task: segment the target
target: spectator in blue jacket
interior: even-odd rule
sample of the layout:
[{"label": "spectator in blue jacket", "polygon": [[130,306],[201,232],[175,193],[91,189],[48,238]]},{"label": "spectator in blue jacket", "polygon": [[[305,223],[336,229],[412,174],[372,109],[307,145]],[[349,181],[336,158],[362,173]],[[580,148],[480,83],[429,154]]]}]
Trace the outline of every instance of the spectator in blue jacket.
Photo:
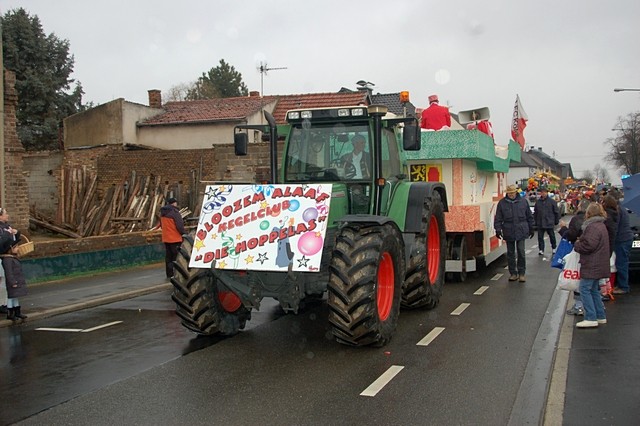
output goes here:
[{"label": "spectator in blue jacket", "polygon": [[548,196],[548,189],[544,186],[540,188],[540,196],[534,207],[534,220],[538,233],[538,241],[539,255],[543,255],[545,246],[544,239],[545,233],[549,235],[549,238],[552,249],[552,254],[555,254],[556,248],[557,247],[554,227],[559,224],[560,216],[559,210],[555,200]]},{"label": "spectator in blue jacket", "polygon": [[507,245],[507,250],[508,266],[510,274],[509,281],[514,281],[525,282],[526,264],[524,243],[527,237],[532,238],[534,234],[533,225],[533,217],[526,199],[518,196],[518,188],[514,185],[509,185],[506,190],[506,196],[498,202],[494,222],[494,227],[497,237],[504,239]]}]

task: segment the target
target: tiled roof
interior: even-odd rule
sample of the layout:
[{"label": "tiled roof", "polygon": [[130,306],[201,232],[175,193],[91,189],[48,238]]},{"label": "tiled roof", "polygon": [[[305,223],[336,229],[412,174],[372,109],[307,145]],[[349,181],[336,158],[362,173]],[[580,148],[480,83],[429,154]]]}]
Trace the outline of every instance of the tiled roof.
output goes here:
[{"label": "tiled roof", "polygon": [[316,93],[310,94],[288,95],[279,96],[278,102],[273,113],[275,119],[278,124],[282,124],[286,123],[286,112],[290,110],[304,108],[317,108],[337,106],[348,106],[359,105],[360,103],[369,104],[367,93],[359,92],[353,92],[349,93]]},{"label": "tiled roof", "polygon": [[164,112],[141,122],[138,126],[147,126],[173,124],[200,123],[234,120],[243,120],[249,115],[259,111],[262,106],[274,101],[278,98],[274,96],[266,96],[262,99],[258,96],[222,98],[192,101],[168,102],[162,106]]},{"label": "tiled roof", "polygon": [[220,121],[242,120],[261,109],[262,105],[277,101],[273,115],[278,124],[286,123],[285,117],[288,110],[303,108],[314,108],[357,105],[361,103],[369,104],[367,93],[357,92],[351,93],[322,93],[275,96],[266,96],[261,100],[258,96],[210,99],[195,101],[169,102],[163,105],[164,112],[141,122],[138,126],[151,126],[160,125],[206,123]]},{"label": "tiled roof", "polygon": [[[401,117],[404,113],[404,108],[400,100],[400,93],[391,93],[387,94],[378,94],[372,95],[372,104],[381,104],[385,105],[389,108],[389,112],[393,113]],[[407,102],[406,106],[407,112],[407,116],[415,116],[415,106],[411,102]]]}]

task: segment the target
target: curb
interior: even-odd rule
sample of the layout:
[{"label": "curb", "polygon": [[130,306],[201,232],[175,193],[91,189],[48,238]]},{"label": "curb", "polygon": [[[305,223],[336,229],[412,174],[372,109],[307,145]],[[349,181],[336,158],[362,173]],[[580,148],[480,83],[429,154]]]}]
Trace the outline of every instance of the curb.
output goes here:
[{"label": "curb", "polygon": [[[171,283],[163,283],[156,285],[140,289],[124,292],[87,300],[69,305],[53,308],[38,312],[28,313],[28,320],[36,320],[49,317],[107,304],[129,299],[136,297],[171,289],[173,287]],[[6,327],[14,324],[13,322],[3,318],[0,322],[0,327]],[[15,323],[18,325],[23,323]]]}]

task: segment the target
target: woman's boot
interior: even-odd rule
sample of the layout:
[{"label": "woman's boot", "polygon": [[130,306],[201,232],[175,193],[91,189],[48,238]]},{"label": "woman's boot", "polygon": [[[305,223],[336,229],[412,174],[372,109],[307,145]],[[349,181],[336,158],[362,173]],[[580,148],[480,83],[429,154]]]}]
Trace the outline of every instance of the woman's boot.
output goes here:
[{"label": "woman's boot", "polygon": [[21,312],[21,308],[19,305],[18,307],[14,307],[14,310],[15,318],[23,321],[27,319],[28,318],[26,315],[22,315]]},{"label": "woman's boot", "polygon": [[15,322],[16,321],[14,308],[8,308],[7,311],[7,319]]}]

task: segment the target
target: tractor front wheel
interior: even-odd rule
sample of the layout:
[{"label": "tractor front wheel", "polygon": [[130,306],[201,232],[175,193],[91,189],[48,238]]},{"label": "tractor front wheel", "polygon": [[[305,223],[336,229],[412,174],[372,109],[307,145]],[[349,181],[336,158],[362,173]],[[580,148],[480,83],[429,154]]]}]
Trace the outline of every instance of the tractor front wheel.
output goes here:
[{"label": "tractor front wheel", "polygon": [[425,200],[423,207],[421,230],[416,237],[414,247],[409,261],[402,294],[402,307],[407,308],[424,308],[431,309],[438,305],[443,288],[445,271],[446,237],[444,218],[444,211],[440,195],[435,191],[429,200]]},{"label": "tractor front wheel", "polygon": [[182,325],[193,332],[203,335],[233,335],[245,327],[246,321],[250,319],[251,314],[249,310],[244,307],[240,299],[232,292],[221,289],[211,271],[203,269],[189,267],[190,258],[193,246],[193,235],[185,236],[179,251],[176,262],[174,262],[174,276],[171,280],[174,287],[172,299],[176,304],[176,313],[181,319]]},{"label": "tractor front wheel", "polygon": [[329,321],[333,329],[333,334],[339,342],[357,346],[369,345],[382,346],[389,342],[396,328],[400,304],[400,294],[404,269],[402,237],[397,229],[390,225],[350,224],[343,227],[338,235],[330,266],[330,277],[328,289]]}]

